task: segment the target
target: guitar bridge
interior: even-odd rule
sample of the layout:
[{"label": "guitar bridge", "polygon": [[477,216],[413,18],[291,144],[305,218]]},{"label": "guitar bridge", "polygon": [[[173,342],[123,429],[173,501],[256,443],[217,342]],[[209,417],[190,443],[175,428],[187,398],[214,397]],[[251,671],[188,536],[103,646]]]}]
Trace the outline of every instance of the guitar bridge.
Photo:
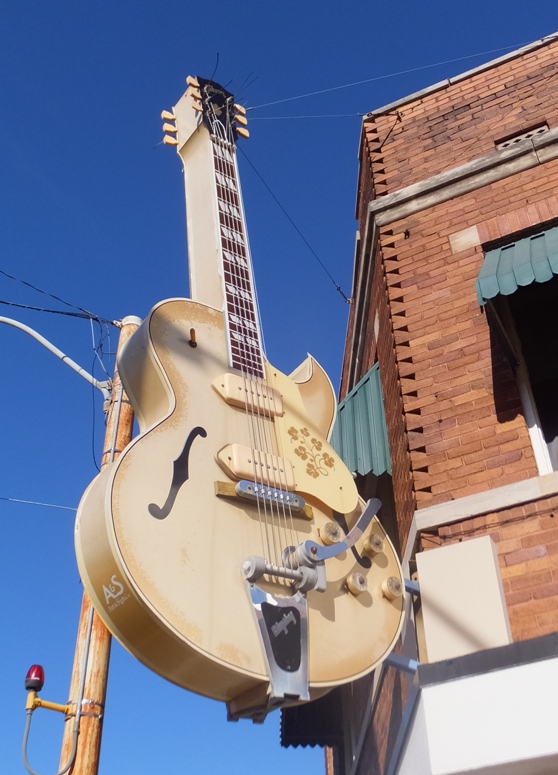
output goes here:
[{"label": "guitar bridge", "polygon": [[312,506],[305,503],[304,499],[300,496],[282,489],[270,487],[251,481],[242,480],[235,485],[227,482],[215,482],[215,494],[222,497],[238,498],[255,503],[263,503],[283,509],[287,509],[290,514],[302,516],[310,520],[314,518]]}]

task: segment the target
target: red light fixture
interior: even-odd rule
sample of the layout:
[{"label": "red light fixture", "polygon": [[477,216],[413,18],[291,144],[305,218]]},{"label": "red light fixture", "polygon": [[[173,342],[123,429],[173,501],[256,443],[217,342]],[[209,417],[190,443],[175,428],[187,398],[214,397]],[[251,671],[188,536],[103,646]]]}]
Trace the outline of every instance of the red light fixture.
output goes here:
[{"label": "red light fixture", "polygon": [[28,691],[40,692],[43,687],[44,683],[44,668],[40,665],[32,665],[28,671],[25,680],[25,689]]}]

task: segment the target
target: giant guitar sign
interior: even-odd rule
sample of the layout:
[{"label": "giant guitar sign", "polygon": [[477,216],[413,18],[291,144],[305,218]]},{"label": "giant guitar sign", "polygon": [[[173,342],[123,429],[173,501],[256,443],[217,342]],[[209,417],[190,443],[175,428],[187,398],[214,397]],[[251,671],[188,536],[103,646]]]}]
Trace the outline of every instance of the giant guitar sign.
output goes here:
[{"label": "giant guitar sign", "polygon": [[327,441],[335,417],[336,397],[325,373],[311,356],[289,377],[270,365],[264,353],[235,154],[236,137],[248,135],[243,111],[224,88],[209,80],[188,78],[189,87],[172,112],[165,112],[166,128],[183,162],[186,188],[191,299],[173,298],[156,305],[122,351],[118,367],[141,430],[117,461],[105,468],[90,485],[81,500],[76,526],[76,555],[84,584],[106,626],[131,653],[157,673],[180,686],[227,703],[230,717],[261,719],[272,708],[316,698],[333,687],[364,676],[387,656],[400,633],[404,600],[401,571],[394,549],[375,515],[380,501],[361,502],[350,472]]}]

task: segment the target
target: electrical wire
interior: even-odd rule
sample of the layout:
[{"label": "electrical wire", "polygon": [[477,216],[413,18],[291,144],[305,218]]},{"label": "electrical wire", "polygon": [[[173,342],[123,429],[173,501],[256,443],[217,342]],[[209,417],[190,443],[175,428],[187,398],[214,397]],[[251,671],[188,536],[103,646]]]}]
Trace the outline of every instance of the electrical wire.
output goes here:
[{"label": "electrical wire", "polygon": [[473,58],[515,49],[529,45],[529,43],[516,44],[460,57],[391,73],[337,86],[319,90],[262,104],[247,108],[250,111],[309,97],[327,93],[373,82],[395,77],[462,61]]},{"label": "electrical wire", "polygon": [[251,117],[250,122],[261,120],[263,121],[278,120],[308,119],[340,118],[351,117],[362,117],[367,114],[361,113],[352,113],[350,114],[333,114],[311,115],[280,116],[262,117]]},{"label": "electrical wire", "polygon": [[61,315],[83,319],[92,320],[103,324],[117,326],[117,322],[115,321],[99,317],[95,315],[93,316],[89,313],[73,312],[43,308],[8,301],[4,300],[0,300],[0,304],[28,310]]},{"label": "electrical wire", "polygon": [[[32,289],[37,292],[50,297],[73,309],[78,311],[72,312],[35,307],[35,306],[21,304],[4,300],[0,300],[0,304],[8,306],[53,314],[65,315],[71,317],[89,320],[91,325],[92,347],[95,358],[99,363],[104,373],[110,380],[110,375],[103,362],[103,342],[108,339],[110,351],[110,335],[108,325],[118,326],[117,322],[103,318],[54,294],[44,290],[29,282],[20,278],[14,276],[4,270],[0,269],[0,274],[12,280],[20,283]],[[97,344],[95,342],[95,337],[93,327],[93,322],[99,325],[100,332]]]},{"label": "electrical wire", "polygon": [[264,179],[241,147],[239,149],[247,161],[286,217],[318,262],[346,303],[350,303],[348,298],[329,271],[307,239]]},{"label": "electrical wire", "polygon": [[23,279],[16,277],[1,269],[0,270],[0,274],[1,274],[10,279],[18,282],[40,293],[56,300],[71,308],[78,310],[93,319],[97,319],[97,316],[85,309],[72,303],[67,301],[60,297],[42,289]]},{"label": "electrical wire", "polygon": [[46,503],[27,500],[11,498],[7,497],[0,496],[0,501],[4,501],[28,505],[32,505],[67,510],[75,512],[77,511],[77,508],[64,506],[55,504]]}]

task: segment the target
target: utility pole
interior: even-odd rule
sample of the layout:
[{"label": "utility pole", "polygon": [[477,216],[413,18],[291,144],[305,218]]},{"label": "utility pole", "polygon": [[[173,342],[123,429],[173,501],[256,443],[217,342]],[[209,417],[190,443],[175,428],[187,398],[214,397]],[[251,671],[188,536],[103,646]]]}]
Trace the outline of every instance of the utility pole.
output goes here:
[{"label": "utility pole", "polygon": [[[74,775],[98,775],[102,729],[110,653],[111,635],[94,610],[88,595],[84,592],[81,609],[70,689],[69,702],[78,702],[84,673],[82,712],[75,761],[70,771]],[[132,438],[133,422],[133,411],[127,399],[116,367],[112,384],[101,466],[103,468],[117,458]],[[133,315],[123,319],[118,346],[118,353],[142,321]],[[68,764],[72,750],[72,719],[65,726],[60,762],[61,769]]]}]

